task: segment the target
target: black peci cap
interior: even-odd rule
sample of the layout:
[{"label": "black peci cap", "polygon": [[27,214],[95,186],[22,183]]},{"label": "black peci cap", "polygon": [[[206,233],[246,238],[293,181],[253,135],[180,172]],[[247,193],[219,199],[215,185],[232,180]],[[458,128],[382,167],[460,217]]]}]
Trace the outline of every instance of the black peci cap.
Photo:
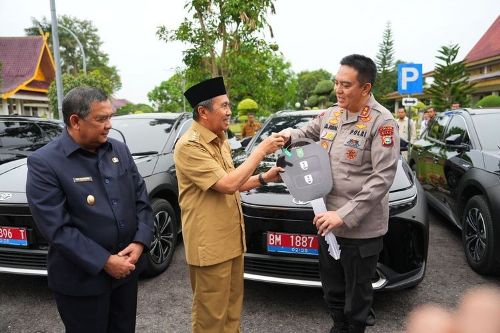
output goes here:
[{"label": "black peci cap", "polygon": [[223,79],[223,77],[218,77],[210,79],[201,82],[191,87],[183,93],[190,104],[193,108],[201,102],[221,95],[225,95],[226,91]]}]

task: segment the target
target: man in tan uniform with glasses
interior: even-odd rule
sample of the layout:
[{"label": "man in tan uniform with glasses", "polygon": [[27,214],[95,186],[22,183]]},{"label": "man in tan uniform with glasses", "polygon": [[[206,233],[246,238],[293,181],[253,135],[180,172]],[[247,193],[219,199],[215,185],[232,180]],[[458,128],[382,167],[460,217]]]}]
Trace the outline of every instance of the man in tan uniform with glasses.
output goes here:
[{"label": "man in tan uniform with glasses", "polygon": [[192,332],[225,332],[229,333],[240,332],[240,320],[243,298],[243,254],[245,250],[245,240],[243,218],[240,202],[240,193],[279,179],[279,172],[284,170],[275,166],[264,173],[252,176],[254,171],[265,156],[284,146],[284,139],[276,134],[271,135],[255,148],[242,165],[235,169],[232,162],[230,147],[224,134],[228,128],[231,116],[230,106],[222,76],[204,81],[188,89],[184,94],[193,108],[193,124],[177,143],[174,155],[179,188],[179,201],[181,209],[184,243],[193,294],[192,311]]}]

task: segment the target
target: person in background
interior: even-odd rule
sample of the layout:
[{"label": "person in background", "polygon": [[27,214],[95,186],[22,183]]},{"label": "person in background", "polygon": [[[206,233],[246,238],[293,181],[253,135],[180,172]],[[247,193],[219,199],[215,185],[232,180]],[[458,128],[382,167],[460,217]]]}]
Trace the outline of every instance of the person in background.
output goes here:
[{"label": "person in background", "polygon": [[420,135],[421,137],[428,127],[431,121],[435,118],[436,114],[436,113],[433,107],[429,107],[424,113],[423,118],[420,129]]},{"label": "person in background", "polygon": [[234,168],[225,132],[229,126],[231,115],[230,105],[222,76],[203,81],[189,88],[184,94],[193,109],[194,123],[177,142],[174,157],[178,182],[183,236],[193,296],[192,305],[192,333],[231,333],[240,332],[240,321],[243,298],[243,254],[246,248],[240,191],[246,191],[280,179],[279,174],[283,169],[278,167],[274,167],[258,175],[252,175],[264,157],[283,147],[284,143],[283,137],[274,133],[260,143],[240,166]]},{"label": "person in background", "polygon": [[153,216],[144,182],[126,145],[107,136],[111,127],[111,118],[114,113],[108,97],[99,89],[87,87],[77,87],[68,92],[63,101],[62,110],[66,127],[61,136],[35,152],[27,159],[28,170],[26,191],[29,205],[36,225],[49,244],[48,261],[48,284],[54,294],[58,310],[67,332],[135,332],[138,283],[138,277],[146,262],[142,254],[151,244],[153,237]]},{"label": "person in background", "polygon": [[243,125],[241,133],[241,137],[243,138],[247,137],[254,136],[259,129],[261,128],[261,124],[260,123],[255,121],[255,117],[253,113],[248,113],[247,117],[247,122]]},{"label": "person in background", "polygon": [[460,107],[460,103],[452,103],[451,108],[452,110],[459,109]]},{"label": "person in background", "polygon": [[398,125],[400,138],[404,140],[408,143],[413,143],[416,138],[416,129],[415,122],[411,118],[407,117],[406,112],[404,107],[399,107],[397,113],[397,123]]}]

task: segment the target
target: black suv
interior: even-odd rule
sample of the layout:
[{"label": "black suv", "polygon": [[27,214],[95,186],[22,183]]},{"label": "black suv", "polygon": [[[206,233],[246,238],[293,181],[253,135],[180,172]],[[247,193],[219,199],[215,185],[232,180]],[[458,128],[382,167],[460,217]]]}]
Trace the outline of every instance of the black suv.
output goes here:
[{"label": "black suv", "polygon": [[[27,170],[26,159],[30,152],[42,146],[61,133],[65,124],[55,121],[49,121],[37,118],[8,117],[0,117],[0,272],[21,274],[46,275],[46,259],[48,244],[38,231],[34,223],[27,203],[25,191]],[[187,113],[153,113],[112,117],[112,125],[115,130],[110,132],[109,136],[127,143],[140,173],[144,178],[154,213],[155,236],[148,253],[148,268],[144,274],[151,276],[157,275],[166,269],[171,261],[180,231],[180,212],[178,204],[178,191],[173,158],[173,148],[180,135],[186,131],[192,121],[191,115]]]},{"label": "black suv", "polygon": [[491,274],[500,272],[500,132],[498,128],[500,121],[500,109],[460,109],[445,112],[437,116],[420,139],[414,143],[410,155],[409,162],[425,190],[431,205],[441,212],[462,231],[462,238],[465,254],[469,265],[479,274]]},{"label": "black suv", "polygon": [[[245,223],[247,250],[245,257],[245,278],[258,281],[284,284],[320,287],[317,231],[312,222],[314,215],[312,208],[309,203],[300,201],[292,197],[283,183],[272,183],[241,194],[242,207]],[[428,221],[427,206],[423,190],[406,163],[400,157],[397,173],[389,194],[390,208],[389,231],[384,237],[384,246],[372,284],[375,289],[394,290],[416,285],[423,279],[425,273],[428,247]],[[234,157],[235,165],[241,164],[250,153],[259,143],[273,132],[278,132],[287,127],[300,128],[323,111],[311,111],[281,111],[270,117],[244,150]],[[276,164],[277,153],[266,157],[257,171],[263,171]]]}]

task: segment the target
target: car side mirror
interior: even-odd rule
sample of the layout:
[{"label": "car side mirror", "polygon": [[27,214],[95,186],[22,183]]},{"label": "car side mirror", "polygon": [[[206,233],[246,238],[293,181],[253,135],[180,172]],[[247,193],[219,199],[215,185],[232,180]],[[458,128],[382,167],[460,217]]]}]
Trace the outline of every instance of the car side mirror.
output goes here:
[{"label": "car side mirror", "polygon": [[464,151],[470,151],[470,146],[467,144],[462,143],[462,134],[455,134],[448,136],[445,140],[446,148],[451,149],[463,152]]}]

